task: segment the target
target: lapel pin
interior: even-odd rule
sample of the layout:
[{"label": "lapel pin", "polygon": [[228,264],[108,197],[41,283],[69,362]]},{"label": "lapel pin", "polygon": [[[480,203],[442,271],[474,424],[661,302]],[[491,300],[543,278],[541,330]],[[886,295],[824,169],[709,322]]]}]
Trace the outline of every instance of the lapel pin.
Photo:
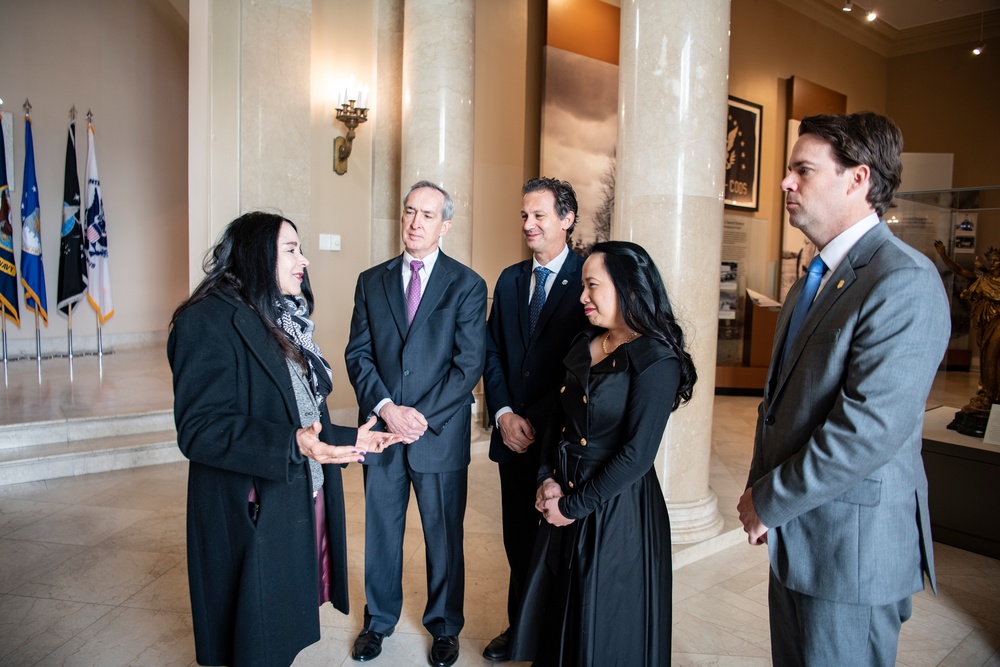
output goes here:
[{"label": "lapel pin", "polygon": [[844,280],[840,280],[837,285],[836,287],[838,290],[842,288],[844,286],[845,282]]},{"label": "lapel pin", "polygon": [[568,284],[568,279],[564,279],[561,284],[564,286]]}]

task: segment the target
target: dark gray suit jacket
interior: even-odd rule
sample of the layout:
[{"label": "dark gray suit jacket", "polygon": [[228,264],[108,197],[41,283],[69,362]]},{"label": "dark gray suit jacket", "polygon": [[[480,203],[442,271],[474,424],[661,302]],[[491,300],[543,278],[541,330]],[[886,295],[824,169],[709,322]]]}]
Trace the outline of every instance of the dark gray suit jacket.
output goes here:
[{"label": "dark gray suit jacket", "polygon": [[[471,269],[440,252],[412,324],[408,327],[401,273],[402,255],[364,271],[358,278],[349,342],[345,354],[347,370],[359,404],[359,421],[364,423],[381,400],[388,397],[396,404],[415,408],[428,420],[428,430],[415,443],[390,447],[381,454],[366,454],[365,464],[384,465],[395,456],[406,456],[411,469],[420,472],[444,472],[458,470],[468,465],[470,460],[469,424],[473,390],[482,374],[485,352],[487,290],[484,280]],[[384,430],[385,424],[380,420],[376,428]]]},{"label": "dark gray suit jacket", "polygon": [[[537,444],[557,408],[557,390],[562,384],[566,372],[563,360],[574,338],[588,324],[580,302],[582,258],[571,250],[553,284],[541,312],[534,333],[529,335],[529,295],[533,262],[529,258],[502,271],[495,287],[486,343],[486,364],[483,377],[486,402],[491,420],[495,423],[496,411],[508,405],[517,415],[527,418],[535,428]],[[517,457],[504,443],[499,428],[493,428],[489,457],[496,462],[510,461]],[[532,446],[533,460],[537,462],[539,446]]]},{"label": "dark gray suit jacket", "polygon": [[922,589],[924,571],[935,586],[926,481],[921,455],[921,432],[926,399],[950,335],[949,309],[940,277],[929,259],[892,236],[885,223],[880,223],[858,241],[818,295],[781,367],[777,368],[791,312],[804,281],[792,286],[779,317],[764,399],[760,406],[749,483],[758,517],[769,529],[767,536],[772,569],[785,587],[814,597],[855,604],[876,605],[894,603]]}]

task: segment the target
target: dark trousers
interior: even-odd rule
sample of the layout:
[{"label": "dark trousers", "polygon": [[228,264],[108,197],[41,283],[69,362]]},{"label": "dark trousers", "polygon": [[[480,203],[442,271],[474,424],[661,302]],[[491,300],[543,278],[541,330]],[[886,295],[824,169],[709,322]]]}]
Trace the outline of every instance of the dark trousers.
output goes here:
[{"label": "dark trousers", "polygon": [[790,590],[778,581],[772,569],[769,574],[768,595],[772,664],[777,666],[842,667],[847,665],[862,667],[893,667],[895,663],[901,624],[909,618],[912,612],[912,600],[909,596],[895,603],[876,606],[858,605],[820,599]]},{"label": "dark trousers", "polygon": [[365,557],[366,629],[386,634],[399,621],[402,605],[402,567],[405,520],[411,484],[416,498],[424,534],[428,597],[423,618],[424,627],[434,636],[459,634],[463,626],[464,578],[463,524],[466,507],[468,479],[468,468],[440,473],[420,473],[409,469],[404,456],[395,456],[387,466],[365,466],[365,500],[366,504]]},{"label": "dark trousers", "polygon": [[501,494],[503,540],[510,571],[507,612],[510,625],[514,625],[519,609],[541,515],[534,506],[540,457],[532,450],[540,445],[536,442],[528,451],[507,462],[499,463],[499,470]]}]

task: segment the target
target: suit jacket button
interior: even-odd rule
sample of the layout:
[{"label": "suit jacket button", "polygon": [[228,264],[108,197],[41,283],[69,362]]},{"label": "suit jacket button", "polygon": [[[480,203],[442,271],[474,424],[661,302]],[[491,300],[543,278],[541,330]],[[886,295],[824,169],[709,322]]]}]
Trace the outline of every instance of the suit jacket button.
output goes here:
[{"label": "suit jacket button", "polygon": [[560,393],[564,393],[566,389],[566,387],[565,385],[561,387],[560,392]]},{"label": "suit jacket button", "polygon": [[775,421],[773,415],[769,415],[765,417],[764,421],[765,425],[772,425]]},{"label": "suit jacket button", "polygon": [[530,371],[525,371],[524,376],[525,378],[530,377]]},{"label": "suit jacket button", "polygon": [[585,394],[582,398],[583,403],[586,404],[588,401],[587,397]]},{"label": "suit jacket button", "polygon": [[568,485],[570,488],[574,488],[574,484],[573,481],[569,481],[568,484]]},{"label": "suit jacket button", "polygon": [[580,443],[581,446],[585,446],[587,445],[587,441],[585,438],[581,438]]},{"label": "suit jacket button", "polygon": [[404,370],[403,373],[404,376],[408,376],[410,373],[410,371],[408,370]]}]

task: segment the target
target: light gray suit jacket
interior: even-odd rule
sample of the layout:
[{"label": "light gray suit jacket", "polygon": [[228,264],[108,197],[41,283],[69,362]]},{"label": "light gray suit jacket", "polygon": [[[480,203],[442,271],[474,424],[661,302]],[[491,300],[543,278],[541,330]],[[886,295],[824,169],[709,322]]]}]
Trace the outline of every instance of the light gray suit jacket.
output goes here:
[{"label": "light gray suit jacket", "polygon": [[804,280],[792,286],[779,316],[764,399],[760,406],[748,484],[759,519],[768,527],[767,540],[772,570],[786,587],[812,597],[855,604],[878,605],[896,602],[922,589],[924,571],[935,588],[926,478],[921,457],[921,432],[926,399],[950,335],[949,309],[940,277],[928,258],[893,237],[885,223],[880,223],[858,241],[816,298],[784,363],[780,356],[792,309]]}]

